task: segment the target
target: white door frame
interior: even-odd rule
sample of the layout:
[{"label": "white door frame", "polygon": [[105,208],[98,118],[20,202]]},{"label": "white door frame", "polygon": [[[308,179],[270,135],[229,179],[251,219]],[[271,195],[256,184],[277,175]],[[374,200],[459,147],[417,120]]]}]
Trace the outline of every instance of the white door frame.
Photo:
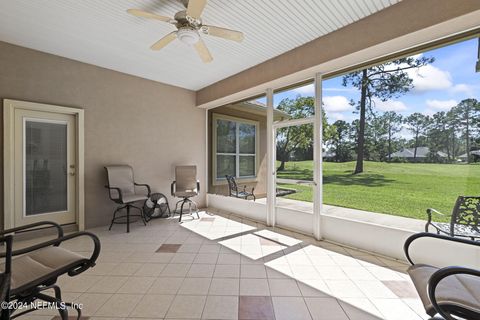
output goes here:
[{"label": "white door frame", "polygon": [[5,99],[3,104],[4,108],[4,210],[4,229],[13,228],[15,219],[15,199],[14,195],[15,185],[15,173],[14,166],[15,162],[14,158],[15,154],[14,120],[15,110],[20,109],[47,112],[69,114],[75,116],[76,126],[76,188],[77,192],[76,203],[76,223],[79,230],[84,230],[85,226],[84,207],[84,110],[75,108],[15,100]]},{"label": "white door frame", "polygon": [[267,163],[267,226],[276,226],[276,130],[284,127],[308,124],[313,124],[314,128],[314,169],[314,178],[313,182],[314,186],[313,209],[313,235],[318,240],[322,239],[321,216],[323,208],[323,198],[322,194],[323,190],[323,178],[322,169],[323,165],[322,146],[323,143],[322,138],[323,125],[322,112],[322,74],[316,73],[314,80],[315,93],[314,102],[314,116],[308,118],[287,120],[274,122],[273,117],[273,112],[274,108],[273,101],[273,89],[267,89]]}]

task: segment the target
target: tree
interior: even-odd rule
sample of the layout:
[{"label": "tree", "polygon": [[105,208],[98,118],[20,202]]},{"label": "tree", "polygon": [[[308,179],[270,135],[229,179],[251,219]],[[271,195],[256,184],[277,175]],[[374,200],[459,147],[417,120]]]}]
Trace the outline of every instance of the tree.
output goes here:
[{"label": "tree", "polygon": [[465,144],[467,156],[467,163],[471,162],[470,161],[471,143],[472,130],[474,132],[479,122],[480,110],[480,102],[472,98],[462,100],[454,109],[459,116],[460,125],[463,127],[464,131]]},{"label": "tree", "polygon": [[332,140],[335,150],[335,162],[344,162],[350,160],[351,153],[350,146],[347,140],[350,130],[350,125],[346,122],[342,120],[337,120],[330,126],[333,131]]},{"label": "tree", "polygon": [[[291,153],[299,149],[305,150],[312,146],[313,142],[313,125],[309,124],[304,125],[284,127],[277,130],[276,144],[277,156],[281,163],[277,170],[282,172],[285,168],[285,163],[289,158]],[[286,98],[281,101],[276,109],[286,112],[293,119],[307,118],[314,115],[314,97],[306,97],[298,96],[294,99]],[[325,135],[329,132],[327,118],[322,108],[323,132],[324,139],[329,139]]]},{"label": "tree", "polygon": [[360,90],[360,99],[357,104],[359,111],[359,127],[357,143],[357,156],[356,167],[354,173],[357,174],[363,172],[366,116],[367,108],[371,112],[374,105],[373,97],[385,101],[398,97],[413,88],[412,80],[408,74],[407,70],[415,68],[419,68],[433,62],[434,58],[420,57],[408,57],[396,60],[348,74],[342,78],[344,86],[352,85]]},{"label": "tree", "polygon": [[393,153],[392,146],[392,142],[395,134],[401,131],[402,127],[401,125],[403,119],[402,115],[395,113],[397,112],[391,111],[387,111],[381,117],[384,123],[385,123],[385,127],[387,131],[388,149],[388,161],[391,161],[391,154]]},{"label": "tree", "polygon": [[416,159],[417,153],[417,149],[419,146],[419,140],[422,135],[426,133],[428,126],[429,120],[428,116],[426,116],[420,113],[416,112],[408,116],[405,120],[405,124],[407,124],[407,128],[414,136],[414,162]]}]

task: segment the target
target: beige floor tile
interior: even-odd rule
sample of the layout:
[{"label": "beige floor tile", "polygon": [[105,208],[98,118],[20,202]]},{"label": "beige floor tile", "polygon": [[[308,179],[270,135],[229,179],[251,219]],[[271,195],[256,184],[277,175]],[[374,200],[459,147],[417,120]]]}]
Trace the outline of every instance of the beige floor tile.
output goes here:
[{"label": "beige floor tile", "polygon": [[193,263],[194,260],[196,256],[196,253],[176,253],[170,262],[171,263],[185,263],[189,264]]},{"label": "beige floor tile", "polygon": [[127,281],[128,277],[124,276],[103,276],[102,279],[97,282],[87,290],[87,292],[100,293],[116,293],[121,286]]},{"label": "beige floor tile", "polygon": [[130,277],[124,284],[117,292],[118,293],[141,294],[145,294],[150,288],[153,284],[155,282],[156,278],[152,277]]},{"label": "beige floor tile", "polygon": [[329,288],[332,295],[337,298],[361,298],[365,297],[364,293],[357,287],[353,281],[349,280],[325,280],[325,282]]},{"label": "beige floor tile", "polygon": [[187,277],[205,277],[210,278],[212,277],[215,270],[215,264],[192,264],[187,274]]},{"label": "beige floor tile", "polygon": [[185,277],[187,274],[189,270],[191,265],[189,264],[168,264],[163,270],[160,275],[162,277]]},{"label": "beige floor tile", "polygon": [[142,265],[141,263],[121,262],[123,263],[119,263],[116,267],[114,267],[109,275],[128,276],[129,276],[133,274],[138,270],[139,270]]},{"label": "beige floor tile", "polygon": [[217,264],[213,275],[214,278],[239,278],[240,276],[240,265],[223,265]]},{"label": "beige floor tile", "polygon": [[165,277],[166,278],[161,277],[156,279],[148,291],[149,294],[176,294],[181,286],[185,278]]},{"label": "beige floor tile", "polygon": [[390,289],[381,282],[377,280],[369,281],[371,280],[355,280],[354,282],[360,290],[364,293],[366,297],[371,298],[398,298]]},{"label": "beige floor tile", "polygon": [[119,294],[114,294],[95,314],[95,316],[123,317],[130,314],[131,311],[135,308],[137,304],[141,299],[143,295]]},{"label": "beige floor tile", "polygon": [[208,296],[206,302],[202,316],[202,319],[230,319],[234,320],[238,319],[238,297],[234,296]]},{"label": "beige floor tile", "polygon": [[156,277],[160,275],[164,268],[165,268],[166,264],[154,263],[145,263],[135,272],[134,276],[149,276]]},{"label": "beige floor tile", "polygon": [[265,266],[261,265],[241,265],[240,272],[240,277],[243,278],[267,278],[266,269],[265,271]]},{"label": "beige floor tile", "polygon": [[61,288],[63,292],[84,292],[100,281],[104,277],[102,276],[79,275],[75,277],[63,276],[58,279],[58,284]]},{"label": "beige floor tile", "polygon": [[305,280],[297,281],[297,283],[302,294],[302,296],[307,297],[329,297],[331,294],[331,292],[324,280],[318,279],[313,279],[309,280]]},{"label": "beige floor tile", "polygon": [[302,295],[298,287],[297,282],[293,279],[269,279],[268,281],[271,295],[274,296],[302,296]]},{"label": "beige floor tile", "polygon": [[211,295],[233,295],[238,296],[239,294],[239,290],[240,284],[239,279],[225,278],[213,278],[211,283],[210,286],[208,294]]},{"label": "beige floor tile", "polygon": [[130,315],[130,317],[153,318],[164,318],[175,296],[173,295],[145,295],[137,305]]},{"label": "beige floor tile", "polygon": [[182,296],[178,295],[180,296],[176,296],[167,313],[166,319],[188,319],[192,318],[196,319],[200,319],[203,311],[206,300],[206,296]]},{"label": "beige floor tile", "polygon": [[118,263],[112,262],[99,262],[97,263],[96,263],[95,267],[88,270],[83,274],[85,275],[111,275],[112,270],[118,265]]},{"label": "beige floor tile", "polygon": [[267,280],[265,279],[240,279],[240,295],[253,296],[270,296],[270,292]]},{"label": "beige floor tile", "polygon": [[382,319],[382,315],[379,311],[368,298],[345,298],[338,300],[340,304],[350,319],[361,320],[378,320]]},{"label": "beige floor tile", "polygon": [[179,295],[207,295],[210,286],[211,278],[185,278],[178,292]]},{"label": "beige floor tile", "polygon": [[273,304],[275,315],[275,320],[307,320],[312,319],[309,311],[305,303],[303,298],[297,297],[272,297]]},{"label": "beige floor tile", "polygon": [[240,264],[240,254],[235,253],[231,254],[220,253],[218,257],[217,264]]},{"label": "beige floor tile", "polygon": [[345,312],[336,299],[332,298],[305,298],[305,301],[309,310],[313,320],[349,320],[349,318]]},{"label": "beige floor tile", "polygon": [[74,302],[83,304],[82,305],[82,315],[89,316],[90,316],[94,315],[97,310],[101,307],[102,307],[105,302],[112,297],[112,294],[89,293],[84,293],[74,301]]},{"label": "beige floor tile", "polygon": [[402,320],[406,319],[413,320],[419,320],[422,318],[417,314],[408,306],[400,299],[387,299],[373,298],[369,300],[373,301],[372,302],[380,312],[385,320]]},{"label": "beige floor tile", "polygon": [[217,253],[198,253],[196,257],[195,258],[193,263],[198,264],[216,264],[219,254]]}]

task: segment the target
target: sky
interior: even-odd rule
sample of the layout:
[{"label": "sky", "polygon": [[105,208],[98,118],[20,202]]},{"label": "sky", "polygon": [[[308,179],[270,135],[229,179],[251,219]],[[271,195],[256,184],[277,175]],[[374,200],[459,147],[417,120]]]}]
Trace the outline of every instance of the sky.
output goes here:
[{"label": "sky", "polygon": [[[409,92],[396,99],[384,102],[379,100],[375,101],[376,111],[395,111],[405,116],[416,112],[431,115],[439,111],[447,111],[464,99],[473,98],[480,100],[480,73],[475,72],[478,50],[478,39],[472,39],[444,47],[424,52],[420,55],[436,58],[433,63],[417,69],[413,69],[408,71],[413,81],[414,88]],[[329,124],[339,120],[344,120],[348,122],[358,118],[358,114],[353,112],[355,108],[349,104],[350,100],[359,101],[359,90],[350,86],[344,87],[342,83],[342,76],[324,80],[322,85],[323,89],[323,102]],[[294,98],[298,96],[313,96],[314,92],[313,84],[278,93],[274,97],[275,106],[284,98]]]}]

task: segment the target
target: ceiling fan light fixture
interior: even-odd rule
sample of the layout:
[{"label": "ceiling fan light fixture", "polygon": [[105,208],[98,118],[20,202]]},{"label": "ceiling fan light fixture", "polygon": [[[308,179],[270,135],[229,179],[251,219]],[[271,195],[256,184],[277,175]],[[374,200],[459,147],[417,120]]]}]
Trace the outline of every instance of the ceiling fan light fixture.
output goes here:
[{"label": "ceiling fan light fixture", "polygon": [[200,37],[198,31],[194,29],[190,28],[180,28],[177,32],[177,38],[184,43],[191,46],[195,44],[199,41]]}]

